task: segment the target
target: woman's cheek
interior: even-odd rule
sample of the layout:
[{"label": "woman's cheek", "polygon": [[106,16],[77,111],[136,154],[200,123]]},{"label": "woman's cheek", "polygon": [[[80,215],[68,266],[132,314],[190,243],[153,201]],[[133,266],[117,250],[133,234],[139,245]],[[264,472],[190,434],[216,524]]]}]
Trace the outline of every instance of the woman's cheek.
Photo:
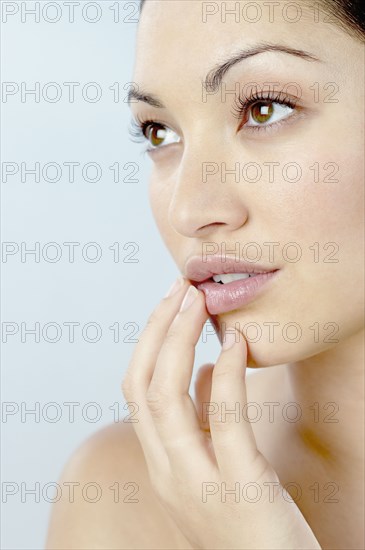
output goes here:
[{"label": "woman's cheek", "polygon": [[171,184],[164,184],[164,181],[157,177],[157,175],[153,174],[150,179],[149,190],[149,200],[152,213],[156,224],[162,239],[173,258],[177,261],[179,249],[179,241],[184,241],[183,237],[178,235],[172,228],[169,223],[169,218],[168,213],[172,195],[172,191]]}]

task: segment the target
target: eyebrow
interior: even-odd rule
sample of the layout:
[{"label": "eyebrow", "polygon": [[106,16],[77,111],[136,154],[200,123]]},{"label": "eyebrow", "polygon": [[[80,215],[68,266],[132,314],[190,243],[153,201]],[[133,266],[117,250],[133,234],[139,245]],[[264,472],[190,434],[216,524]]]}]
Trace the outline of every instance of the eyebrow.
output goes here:
[{"label": "eyebrow", "polygon": [[[251,48],[243,50],[239,50],[237,54],[234,55],[222,63],[214,67],[208,73],[202,81],[202,85],[206,91],[215,92],[218,88],[227,72],[236,64],[251,57],[270,51],[288,54],[309,61],[315,61],[320,62],[321,60],[307,51],[292,48],[284,45],[268,43],[262,43]],[[158,108],[165,108],[164,104],[153,94],[149,94],[139,90],[131,89],[128,93],[127,100],[129,105],[133,101],[141,101]]]}]

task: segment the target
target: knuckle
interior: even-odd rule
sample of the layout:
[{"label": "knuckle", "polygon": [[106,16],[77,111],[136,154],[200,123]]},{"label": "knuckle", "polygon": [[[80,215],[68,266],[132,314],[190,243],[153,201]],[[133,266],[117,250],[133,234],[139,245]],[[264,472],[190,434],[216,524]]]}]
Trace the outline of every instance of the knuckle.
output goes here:
[{"label": "knuckle", "polygon": [[132,376],[130,372],[128,371],[122,381],[121,386],[122,392],[126,399],[130,401],[130,399],[134,393],[134,388],[135,384]]},{"label": "knuckle", "polygon": [[210,425],[211,429],[213,428],[215,432],[224,433],[222,434],[229,432],[231,429],[232,421],[225,421],[227,420],[222,421],[222,419],[218,417],[211,417],[210,420]]},{"label": "knuckle", "polygon": [[144,332],[148,332],[151,330],[155,323],[155,320],[156,318],[154,313],[152,313],[148,318],[145,325]]},{"label": "knuckle", "polygon": [[230,411],[230,414],[221,410],[220,412],[214,414],[209,417],[210,426],[214,428],[216,432],[217,431],[221,433],[229,432],[231,430],[231,426],[240,421],[239,416],[235,413],[239,411]]},{"label": "knuckle", "polygon": [[172,324],[165,338],[165,344],[168,346],[174,345],[178,340],[179,342],[180,336],[179,331],[177,327],[173,325]]},{"label": "knuckle", "polygon": [[159,304],[156,308],[149,316],[146,322],[145,329],[146,332],[148,332],[156,325],[158,321],[161,317],[161,308],[160,310],[161,305]]},{"label": "knuckle", "polygon": [[150,411],[156,418],[162,418],[166,412],[168,406],[169,396],[160,388],[150,387],[146,394],[146,401]]},{"label": "knuckle", "polygon": [[230,380],[232,376],[232,371],[229,367],[229,365],[226,366],[218,365],[218,362],[212,372],[212,383],[217,382],[220,384]]}]

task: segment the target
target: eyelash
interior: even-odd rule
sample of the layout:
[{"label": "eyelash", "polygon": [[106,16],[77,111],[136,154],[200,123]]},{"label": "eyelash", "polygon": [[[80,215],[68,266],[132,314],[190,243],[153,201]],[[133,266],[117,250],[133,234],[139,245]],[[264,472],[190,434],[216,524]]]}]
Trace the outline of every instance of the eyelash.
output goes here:
[{"label": "eyelash", "polygon": [[[259,92],[257,91],[248,98],[239,96],[235,100],[232,113],[234,117],[241,120],[241,122],[237,132],[242,128],[245,122],[247,122],[244,117],[247,117],[250,108],[257,103],[266,102],[280,104],[295,109],[296,105],[296,101],[293,97],[283,94],[283,92],[276,92],[272,90],[268,90],[267,92]],[[135,119],[132,119],[129,130],[132,141],[144,143],[148,139],[145,134],[147,127],[151,125],[161,126],[163,128],[168,128],[168,126],[156,120],[150,119],[142,119],[137,115]],[[279,125],[286,120],[284,120],[265,125],[249,126],[251,131],[262,131],[271,126]],[[151,148],[147,148],[146,152],[153,151],[158,149],[161,147],[155,147]]]},{"label": "eyelash", "polygon": [[[233,108],[233,116],[238,119],[241,119],[249,113],[250,106],[251,107],[257,103],[275,103],[295,109],[296,105],[296,100],[283,92],[276,92],[272,90],[268,90],[267,92],[254,92],[249,98],[240,96],[236,97]],[[282,123],[285,119],[281,121],[275,122],[271,124],[254,126],[250,126],[250,130],[257,131],[262,131],[262,129]],[[237,132],[242,128],[243,124],[246,120],[242,120]]]},{"label": "eyelash", "polygon": [[145,135],[146,128],[151,124],[158,125],[164,127],[166,126],[161,123],[155,120],[149,119],[142,120],[137,114],[136,118],[131,120],[129,131],[132,141],[137,142],[143,142],[147,139]]}]

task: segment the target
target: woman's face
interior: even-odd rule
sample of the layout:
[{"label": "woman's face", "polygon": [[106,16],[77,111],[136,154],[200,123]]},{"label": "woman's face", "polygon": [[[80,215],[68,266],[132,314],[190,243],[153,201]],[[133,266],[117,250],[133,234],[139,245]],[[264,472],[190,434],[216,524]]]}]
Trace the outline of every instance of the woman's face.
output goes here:
[{"label": "woman's face", "polygon": [[[158,107],[141,100],[131,102],[132,113],[140,119],[156,121],[150,130],[152,169],[149,192],[152,210],[162,237],[183,275],[190,256],[201,256],[207,250],[259,264],[279,271],[252,301],[243,307],[210,317],[220,337],[222,328],[235,325],[247,338],[249,349],[249,366],[265,366],[298,361],[333,347],[363,328],[364,164],[364,66],[363,45],[333,24],[323,21],[323,15],[301,2],[301,14],[288,2],[272,3],[239,2],[240,11],[228,13],[238,2],[170,1],[161,0],[145,3],[138,32],[134,91],[155,96],[163,107]],[[297,52],[263,51],[234,64],[224,73],[222,83],[215,89],[204,89],[202,83],[210,72],[238,53],[269,45],[293,49]],[[239,95],[244,102],[253,97],[255,102],[240,113]]]}]

